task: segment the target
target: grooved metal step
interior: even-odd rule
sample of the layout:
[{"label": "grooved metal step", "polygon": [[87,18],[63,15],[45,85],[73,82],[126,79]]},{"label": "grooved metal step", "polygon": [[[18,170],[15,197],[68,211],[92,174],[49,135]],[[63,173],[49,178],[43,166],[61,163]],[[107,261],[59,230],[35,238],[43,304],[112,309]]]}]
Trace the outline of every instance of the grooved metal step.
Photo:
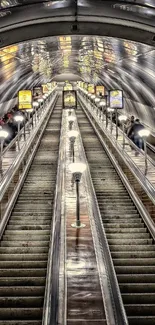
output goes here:
[{"label": "grooved metal step", "polygon": [[[0,249],[0,325],[41,325],[45,286],[48,254],[51,224],[53,209],[54,196],[59,148],[59,144],[62,110],[56,106],[50,118],[24,184],[16,203],[1,242]],[[58,101],[58,105],[61,99],[61,97]]]},{"label": "grooved metal step", "polygon": [[102,219],[110,249],[121,293],[128,319],[130,325],[155,325],[155,245],[142,219],[128,194],[119,177],[96,135],[84,112],[79,106],[76,112],[81,133],[84,147],[90,170],[100,210]]}]

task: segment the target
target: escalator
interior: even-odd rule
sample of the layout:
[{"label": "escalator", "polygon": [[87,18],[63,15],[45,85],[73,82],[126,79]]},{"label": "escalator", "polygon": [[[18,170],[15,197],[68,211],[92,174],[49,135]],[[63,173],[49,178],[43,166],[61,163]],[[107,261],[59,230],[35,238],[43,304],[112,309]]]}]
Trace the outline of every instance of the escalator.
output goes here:
[{"label": "escalator", "polygon": [[85,151],[88,162],[93,183],[100,210],[101,215],[110,249],[116,273],[121,293],[128,319],[130,325],[151,325],[155,324],[155,246],[153,240],[126,189],[107,155],[94,130],[82,109],[79,106],[76,113]]},{"label": "escalator", "polygon": [[43,304],[44,298],[47,265],[49,241],[53,210],[53,206],[59,149],[59,144],[61,125],[61,117],[62,113],[61,104],[61,98],[59,98],[47,125],[39,146],[29,171],[26,179],[13,210],[10,219],[3,236],[0,248],[0,325],[22,325],[41,325],[42,321]]}]

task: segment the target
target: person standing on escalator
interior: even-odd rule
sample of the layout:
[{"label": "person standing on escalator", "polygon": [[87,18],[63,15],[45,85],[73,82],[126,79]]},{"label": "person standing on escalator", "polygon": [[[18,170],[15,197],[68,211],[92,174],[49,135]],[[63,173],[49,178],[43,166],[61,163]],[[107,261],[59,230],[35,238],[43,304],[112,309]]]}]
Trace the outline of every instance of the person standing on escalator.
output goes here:
[{"label": "person standing on escalator", "polygon": [[139,119],[136,119],[132,126],[131,127],[128,133],[129,134],[127,134],[130,139],[132,138],[132,140],[135,144],[135,145],[141,149],[143,149],[143,140],[139,135],[139,131],[145,128],[144,127],[142,124],[141,124]]}]

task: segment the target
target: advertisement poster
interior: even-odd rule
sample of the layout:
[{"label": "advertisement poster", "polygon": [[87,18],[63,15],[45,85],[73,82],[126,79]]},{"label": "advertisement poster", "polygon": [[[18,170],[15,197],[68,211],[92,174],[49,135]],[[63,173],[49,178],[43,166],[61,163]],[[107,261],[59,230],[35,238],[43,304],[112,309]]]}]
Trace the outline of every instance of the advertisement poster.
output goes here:
[{"label": "advertisement poster", "polygon": [[122,109],[123,107],[123,94],[122,90],[110,90],[110,106],[111,108],[115,108]]},{"label": "advertisement poster", "polygon": [[96,95],[99,96],[104,96],[105,94],[105,87],[103,86],[96,86]]},{"label": "advertisement poster", "polygon": [[48,84],[42,84],[42,90],[43,94],[49,93],[48,86]]},{"label": "advertisement poster", "polygon": [[48,92],[51,92],[52,90],[52,83],[47,83]]},{"label": "advertisement poster", "polygon": [[90,94],[94,94],[95,92],[95,88],[94,84],[88,84],[88,91]]},{"label": "advertisement poster", "polygon": [[73,88],[71,84],[70,83],[66,83],[64,86],[64,91],[71,90],[73,90]]},{"label": "advertisement poster", "polygon": [[18,109],[22,110],[27,109],[32,109],[32,91],[30,90],[20,90],[18,93]]},{"label": "advertisement poster", "polygon": [[87,90],[88,84],[86,83],[84,83],[83,87],[86,91]]},{"label": "advertisement poster", "polygon": [[36,100],[42,98],[43,93],[42,92],[42,87],[37,87],[33,88],[33,99]]},{"label": "advertisement poster", "polygon": [[52,85],[52,89],[56,87],[57,84],[56,81],[54,81],[50,84]]},{"label": "advertisement poster", "polygon": [[76,92],[73,90],[68,91],[67,89],[67,91],[63,91],[63,108],[68,109],[72,108],[76,108],[77,107],[77,103]]}]

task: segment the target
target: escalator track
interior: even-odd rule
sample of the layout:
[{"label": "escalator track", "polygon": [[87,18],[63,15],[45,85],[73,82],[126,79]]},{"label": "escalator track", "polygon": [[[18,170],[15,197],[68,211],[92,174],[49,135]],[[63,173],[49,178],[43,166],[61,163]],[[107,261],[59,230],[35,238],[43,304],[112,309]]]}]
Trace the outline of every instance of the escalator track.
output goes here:
[{"label": "escalator track", "polygon": [[0,251],[0,325],[41,325],[42,321],[42,317],[48,254],[48,250],[53,210],[53,206],[59,147],[59,143],[61,124],[61,98],[59,98],[47,125],[35,156],[26,179],[19,195],[1,242]]},{"label": "escalator track", "polygon": [[130,325],[151,325],[155,324],[155,246],[153,240],[126,189],[107,155],[94,130],[82,109],[79,106],[76,112],[85,152],[88,162],[93,183],[100,210],[101,215],[113,261],[120,289],[128,319]]}]

